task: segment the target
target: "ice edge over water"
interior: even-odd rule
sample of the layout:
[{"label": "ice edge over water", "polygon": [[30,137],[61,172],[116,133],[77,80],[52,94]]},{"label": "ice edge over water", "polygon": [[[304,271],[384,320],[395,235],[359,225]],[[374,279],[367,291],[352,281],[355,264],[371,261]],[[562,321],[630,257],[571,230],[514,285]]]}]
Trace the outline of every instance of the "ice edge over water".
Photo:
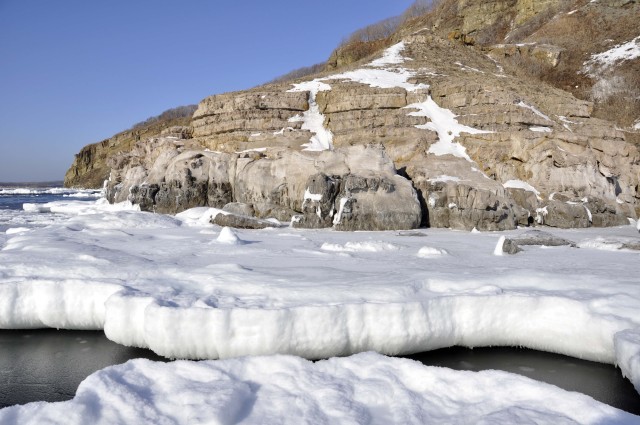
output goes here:
[{"label": "ice edge over water", "polygon": [[[617,365],[640,388],[640,344],[636,294],[624,272],[614,281],[601,282],[604,275],[588,276],[585,288],[599,288],[603,296],[571,296],[575,288],[583,288],[584,277],[566,281],[567,276],[532,271],[466,275],[441,271],[461,253],[459,243],[445,244],[454,237],[476,245],[465,249],[464,255],[478,255],[477,246],[487,251],[483,261],[507,266],[525,255],[540,261],[544,250],[530,251],[514,256],[492,257],[497,235],[479,235],[467,240],[464,235],[434,231],[430,234],[430,246],[388,233],[303,232],[291,230],[240,232],[243,238],[207,223],[219,210],[198,207],[173,217],[132,211],[129,204],[106,206],[103,201],[49,203],[45,211],[61,211],[70,218],[26,233],[18,232],[8,235],[0,251],[0,328],[32,328],[103,329],[108,338],[124,345],[146,347],[165,357],[197,359],[273,354],[292,354],[315,359],[373,350],[393,356],[457,345],[472,347],[494,345],[523,346]],[[298,265],[282,275],[272,257],[266,257],[267,268],[261,269],[259,258],[275,251]],[[366,268],[381,262],[382,255],[398,267],[361,276]],[[589,255],[591,238],[580,243],[585,249],[558,252],[562,255]],[[637,253],[597,251],[606,256],[622,256],[633,263]],[[632,225],[616,231],[620,234],[636,233]],[[368,286],[373,275],[380,281]],[[426,260],[438,252],[438,260]],[[611,282],[617,287],[608,293]],[[286,275],[287,285],[279,285]]]},{"label": "ice edge over water", "polygon": [[478,423],[505,424],[521,423],[576,424],[628,424],[637,422],[637,417],[598,402],[582,394],[567,391],[520,376],[498,371],[467,372],[437,367],[427,367],[407,359],[387,358],[375,353],[363,353],[346,358],[336,358],[315,362],[289,356],[251,357],[220,361],[160,363],[139,359],[98,371],[82,382],[73,400],[60,403],[35,403],[0,410],[0,422],[61,424],[194,423],[229,424],[325,424],[330,423],[369,424]]}]

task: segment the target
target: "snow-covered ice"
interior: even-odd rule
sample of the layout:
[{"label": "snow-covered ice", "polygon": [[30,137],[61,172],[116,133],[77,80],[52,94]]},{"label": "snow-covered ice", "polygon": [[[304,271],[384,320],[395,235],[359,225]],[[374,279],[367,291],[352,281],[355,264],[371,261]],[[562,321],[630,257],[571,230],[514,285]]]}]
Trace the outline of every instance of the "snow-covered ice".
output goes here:
[{"label": "snow-covered ice", "polygon": [[570,392],[520,376],[498,371],[468,372],[436,367],[426,367],[412,360],[389,358],[373,353],[364,353],[353,356],[313,362],[290,356],[250,357],[220,361],[160,363],[139,359],[98,371],[82,382],[73,400],[59,403],[35,403],[0,410],[0,423],[93,424],[234,424],[422,424],[429,423],[518,424],[638,424],[638,417],[597,402],[582,394]]},{"label": "snow-covered ice", "polygon": [[400,246],[391,243],[379,241],[368,241],[366,242],[348,242],[343,245],[339,244],[327,243],[322,244],[321,249],[326,251],[345,252],[373,252],[394,251],[400,249]]},{"label": "snow-covered ice", "polygon": [[[627,241],[640,239],[634,225],[605,229],[551,230],[556,235],[576,241],[582,249],[526,247],[517,256],[493,256],[499,238],[524,231],[471,233],[429,228],[426,238],[401,236],[398,232],[344,232],[294,229],[228,230],[209,224],[210,217],[221,210],[197,208],[172,217],[136,211],[129,205],[109,205],[99,202],[51,203],[39,213],[52,221],[46,226],[30,226],[30,231],[0,235],[0,328],[31,328],[104,329],[108,338],[123,345],[147,347],[169,358],[210,359],[250,355],[289,354],[314,359],[347,355],[370,350],[393,355],[457,345],[473,347],[495,345],[524,346],[623,366],[623,370],[638,388],[640,364],[635,336],[640,327],[639,251],[604,250],[593,241]],[[351,385],[354,364],[367,363],[361,378],[379,388],[397,388],[420,395],[417,402],[396,407],[405,413],[430,405],[426,418],[458,418],[457,410],[490,422],[539,415],[545,422],[560,414],[579,423],[598,422],[599,414],[622,421],[627,417],[588,398],[502,373],[471,374],[396,362],[373,354],[312,364],[293,357],[233,360],[226,362],[156,364],[138,361],[102,371],[85,381],[74,401],[63,404],[40,404],[0,411],[0,418],[55,418],[64,411],[68,421],[108,422],[121,397],[128,400],[131,415],[178,415],[171,399],[193,400],[193,418],[230,415],[234,406],[250,415],[258,414],[261,396],[283,387],[251,385],[264,374],[281,371],[283,376],[318,375],[343,369],[344,379],[298,388],[301,398]],[[358,393],[375,387],[359,384],[318,410],[319,414],[340,410],[338,399],[353,401],[354,410],[372,415],[374,423],[384,423],[391,402],[376,404],[377,395],[361,403]],[[384,375],[408,367],[442,384],[414,391],[414,381]],[[519,385],[529,398],[508,398]],[[444,396],[458,397],[452,408],[440,402]],[[492,389],[475,393],[475,378]],[[209,401],[226,409],[197,410]],[[146,397],[139,386],[152,388],[157,397]],[[547,404],[546,394],[551,394],[558,404]],[[218,416],[218,421],[233,420]]]},{"label": "snow-covered ice", "polygon": [[101,197],[101,190],[91,189],[80,189],[58,188],[59,187],[51,188],[12,188],[0,187],[0,195],[61,195],[67,197],[75,197],[79,198],[92,197]]},{"label": "snow-covered ice", "polygon": [[448,255],[448,252],[444,249],[427,246],[422,246],[419,250],[417,254],[418,257],[425,258],[430,258],[437,257],[445,255]]}]

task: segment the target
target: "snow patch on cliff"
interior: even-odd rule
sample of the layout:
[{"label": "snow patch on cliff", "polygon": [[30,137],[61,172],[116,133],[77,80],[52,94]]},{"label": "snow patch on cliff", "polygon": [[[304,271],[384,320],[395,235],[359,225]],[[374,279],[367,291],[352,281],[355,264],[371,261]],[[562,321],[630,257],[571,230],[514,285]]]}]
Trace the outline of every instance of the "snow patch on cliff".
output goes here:
[{"label": "snow patch on cliff", "polygon": [[439,141],[431,145],[428,152],[439,156],[448,154],[465,159],[472,162],[466,151],[465,147],[453,140],[463,132],[473,134],[491,133],[490,132],[477,129],[460,124],[456,119],[456,115],[451,111],[437,105],[430,95],[425,102],[410,104],[405,108],[416,109],[419,111],[409,113],[410,116],[417,116],[428,117],[431,121],[422,125],[416,125],[417,128],[436,131],[439,137]]}]

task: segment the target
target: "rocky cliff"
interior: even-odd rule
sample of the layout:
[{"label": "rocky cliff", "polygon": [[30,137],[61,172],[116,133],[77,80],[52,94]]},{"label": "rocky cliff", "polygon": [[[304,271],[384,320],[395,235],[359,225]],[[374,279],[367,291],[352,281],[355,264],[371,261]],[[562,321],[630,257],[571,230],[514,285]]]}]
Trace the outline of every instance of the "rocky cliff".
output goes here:
[{"label": "rocky cliff", "polygon": [[[543,82],[509,70],[508,57],[522,55],[558,64],[566,47],[551,44],[507,44],[478,48],[470,39],[483,28],[492,27],[508,5],[512,22],[531,23],[560,2],[494,1],[443,1],[440,7],[456,5],[455,24],[445,20],[421,28],[418,20],[399,30],[392,46],[356,63],[289,83],[272,84],[245,91],[211,96],[200,102],[189,127],[174,134],[137,141],[131,150],[109,157],[108,197],[112,201],[132,200],[147,210],[172,213],[196,206],[222,207],[231,204],[260,218],[274,217],[300,227],[332,227],[345,230],[406,229],[421,225],[461,229],[498,230],[539,223],[559,227],[581,227],[625,224],[640,213],[640,156],[637,146],[627,140],[638,132],[594,116],[594,103]],[[441,35],[445,22],[461,31]],[[466,15],[477,8],[489,8],[472,19]]]},{"label": "rocky cliff", "polygon": [[[174,133],[173,127],[177,128],[188,125],[190,121],[190,117],[161,116],[150,118],[145,122],[135,126],[131,129],[121,132],[110,138],[103,141],[85,146],[79,153],[75,155],[74,161],[65,175],[64,182],[64,187],[101,188],[104,182],[109,176],[111,169],[107,164],[108,160],[115,156],[132,150],[136,142],[162,135],[170,135]],[[187,134],[176,134],[180,137],[189,135]]]}]

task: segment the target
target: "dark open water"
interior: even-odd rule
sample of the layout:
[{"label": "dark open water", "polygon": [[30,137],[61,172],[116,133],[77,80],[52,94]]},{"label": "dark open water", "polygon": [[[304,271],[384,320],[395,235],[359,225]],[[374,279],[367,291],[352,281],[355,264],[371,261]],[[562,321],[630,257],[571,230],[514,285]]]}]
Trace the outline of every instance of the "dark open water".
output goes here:
[{"label": "dark open water", "polygon": [[[141,357],[156,361],[168,361],[149,350],[121,346],[107,339],[102,331],[70,331],[45,329],[41,330],[0,330],[0,407],[37,401],[62,401],[72,399],[81,381],[92,373],[100,369]],[[490,369],[504,370],[556,385],[568,390],[581,392],[609,405],[640,415],[640,397],[629,381],[623,378],[618,369],[610,365],[580,360],[560,355],[527,349],[499,347],[470,349],[454,347],[407,356],[428,365],[443,366],[458,370],[469,370],[476,371]]]}]

